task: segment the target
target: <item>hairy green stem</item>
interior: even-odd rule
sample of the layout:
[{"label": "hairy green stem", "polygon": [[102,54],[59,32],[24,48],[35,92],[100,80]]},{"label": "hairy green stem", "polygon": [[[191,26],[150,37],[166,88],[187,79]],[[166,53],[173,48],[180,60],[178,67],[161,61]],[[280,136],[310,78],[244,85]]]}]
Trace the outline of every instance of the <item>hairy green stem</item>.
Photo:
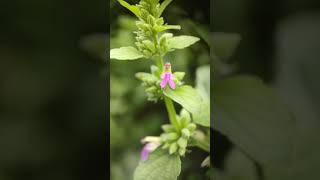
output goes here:
[{"label": "hairy green stem", "polygon": [[164,63],[163,65],[163,60],[161,55],[158,55],[155,60],[156,60],[156,63],[161,73],[163,71],[163,67]]},{"label": "hairy green stem", "polygon": [[173,103],[171,99],[165,96],[164,95],[164,99],[167,110],[168,111],[169,119],[172,125],[178,130],[180,129],[180,124],[177,118],[175,109]]}]

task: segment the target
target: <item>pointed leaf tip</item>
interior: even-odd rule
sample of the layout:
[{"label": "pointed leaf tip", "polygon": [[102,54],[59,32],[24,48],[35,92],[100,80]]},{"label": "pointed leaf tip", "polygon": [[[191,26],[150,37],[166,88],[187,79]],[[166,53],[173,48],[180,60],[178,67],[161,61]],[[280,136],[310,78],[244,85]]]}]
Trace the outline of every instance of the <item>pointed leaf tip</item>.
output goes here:
[{"label": "pointed leaf tip", "polygon": [[113,49],[110,50],[110,59],[125,60],[135,60],[143,57],[143,54],[135,48],[130,46],[126,47],[124,47]]}]

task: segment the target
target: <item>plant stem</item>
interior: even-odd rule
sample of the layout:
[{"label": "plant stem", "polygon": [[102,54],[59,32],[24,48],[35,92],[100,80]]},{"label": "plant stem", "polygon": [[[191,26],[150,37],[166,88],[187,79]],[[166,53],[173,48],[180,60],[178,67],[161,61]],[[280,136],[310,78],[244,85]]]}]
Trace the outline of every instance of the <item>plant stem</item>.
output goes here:
[{"label": "plant stem", "polygon": [[[177,116],[175,109],[175,108],[171,99],[165,96],[164,97],[164,101],[168,112],[170,123],[177,129],[175,130],[180,130],[180,124],[176,116]],[[156,59],[156,63],[161,73],[163,70],[163,59],[161,55],[158,55]]]},{"label": "plant stem", "polygon": [[162,55],[158,55],[155,60],[156,60],[156,63],[161,73],[163,70],[163,60],[161,56]]},{"label": "plant stem", "polygon": [[180,122],[179,124],[178,120],[176,116],[176,113],[173,103],[171,99],[165,96],[164,95],[164,99],[167,110],[168,111],[169,119],[172,125],[178,130],[180,129]]}]

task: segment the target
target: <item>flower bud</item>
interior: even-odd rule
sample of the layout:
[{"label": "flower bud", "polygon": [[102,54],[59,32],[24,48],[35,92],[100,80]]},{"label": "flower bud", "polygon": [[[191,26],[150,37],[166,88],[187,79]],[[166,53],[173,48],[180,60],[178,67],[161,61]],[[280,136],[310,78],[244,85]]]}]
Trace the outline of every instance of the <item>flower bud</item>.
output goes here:
[{"label": "flower bud", "polygon": [[147,18],[149,24],[151,24],[153,26],[155,23],[155,18],[151,15],[149,14]]},{"label": "flower bud", "polygon": [[150,13],[146,10],[142,8],[140,8],[141,18],[146,21],[147,21],[147,17],[149,14]]},{"label": "flower bud", "polygon": [[180,148],[179,150],[179,154],[180,156],[184,156],[186,152],[186,149],[184,148]]},{"label": "flower bud", "polygon": [[154,86],[147,88],[144,90],[148,93],[155,93],[157,90],[158,89]]},{"label": "flower bud", "polygon": [[190,123],[187,127],[192,133],[196,128],[196,124],[192,123]]},{"label": "flower bud", "polygon": [[191,134],[189,130],[185,128],[181,130],[182,136],[182,137],[187,138],[189,138]]},{"label": "flower bud", "polygon": [[164,20],[161,16],[161,18],[158,18],[155,23],[160,26],[164,24]]},{"label": "flower bud", "polygon": [[170,124],[164,124],[166,125],[162,125],[162,128],[164,132],[172,132],[176,129]]},{"label": "flower bud", "polygon": [[169,150],[169,154],[172,154],[176,152],[178,148],[177,142],[176,144],[175,142],[171,144]]},{"label": "flower bud", "polygon": [[151,67],[151,73],[156,76],[160,75],[159,74],[159,68],[157,66],[153,65]]},{"label": "flower bud", "polygon": [[187,147],[187,142],[189,142],[185,139],[181,137],[180,139],[179,137],[179,141],[178,139],[177,144],[180,146],[178,147],[185,148]]},{"label": "flower bud", "polygon": [[154,43],[149,40],[145,40],[141,42],[153,53],[157,52],[156,51]]},{"label": "flower bud", "polygon": [[161,135],[162,140],[165,141],[173,141],[177,139],[179,138],[177,137],[179,137],[177,133],[171,132],[173,133],[166,133]]},{"label": "flower bud", "polygon": [[143,54],[147,57],[148,57],[148,58],[152,56],[152,53],[148,50],[143,50]]},{"label": "flower bud", "polygon": [[170,144],[169,143],[165,143],[162,147],[162,149],[166,149],[170,147]]},{"label": "flower bud", "polygon": [[138,21],[137,20],[136,25],[139,29],[144,29],[144,23],[140,21]]},{"label": "flower bud", "polygon": [[143,72],[139,72],[135,74],[135,77],[140,80],[143,81],[144,81],[145,78],[151,75],[151,74]]}]

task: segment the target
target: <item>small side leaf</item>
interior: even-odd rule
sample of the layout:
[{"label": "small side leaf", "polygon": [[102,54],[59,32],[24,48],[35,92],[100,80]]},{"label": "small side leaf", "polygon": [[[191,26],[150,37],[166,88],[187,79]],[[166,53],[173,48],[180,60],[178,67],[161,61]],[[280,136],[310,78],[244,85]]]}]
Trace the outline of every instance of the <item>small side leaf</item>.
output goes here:
[{"label": "small side leaf", "polygon": [[113,49],[110,50],[110,59],[125,60],[133,60],[138,59],[143,57],[143,54],[135,48],[130,46],[126,47],[124,47]]},{"label": "small side leaf", "polygon": [[172,29],[175,30],[180,30],[181,28],[181,26],[179,25],[164,25],[160,26],[156,26],[154,27],[158,33],[159,32],[160,32]]},{"label": "small side leaf", "polygon": [[161,16],[163,12],[166,8],[173,0],[165,0],[160,6],[159,18]]},{"label": "small side leaf", "polygon": [[181,161],[179,156],[175,155],[169,155],[167,151],[159,148],[156,151],[151,154],[148,160],[144,162],[140,162],[134,173],[134,180],[176,180],[179,175],[181,171]]},{"label": "small side leaf", "polygon": [[198,37],[191,36],[187,36],[183,35],[181,36],[176,36],[168,40],[168,44],[169,48],[174,49],[183,49],[189,46],[190,46],[200,40]]},{"label": "small side leaf", "polygon": [[197,91],[193,88],[190,86],[188,86],[184,85],[186,86],[181,86],[173,90],[167,87],[163,92],[164,94],[165,95],[170,98],[174,101],[178,103],[188,111],[194,114],[200,113],[201,108],[201,104],[203,101],[201,97]]},{"label": "small side leaf", "polygon": [[118,1],[121,5],[129,10],[138,17],[140,16],[140,11],[138,7],[134,5],[130,5],[130,4],[123,0],[118,0]]}]

